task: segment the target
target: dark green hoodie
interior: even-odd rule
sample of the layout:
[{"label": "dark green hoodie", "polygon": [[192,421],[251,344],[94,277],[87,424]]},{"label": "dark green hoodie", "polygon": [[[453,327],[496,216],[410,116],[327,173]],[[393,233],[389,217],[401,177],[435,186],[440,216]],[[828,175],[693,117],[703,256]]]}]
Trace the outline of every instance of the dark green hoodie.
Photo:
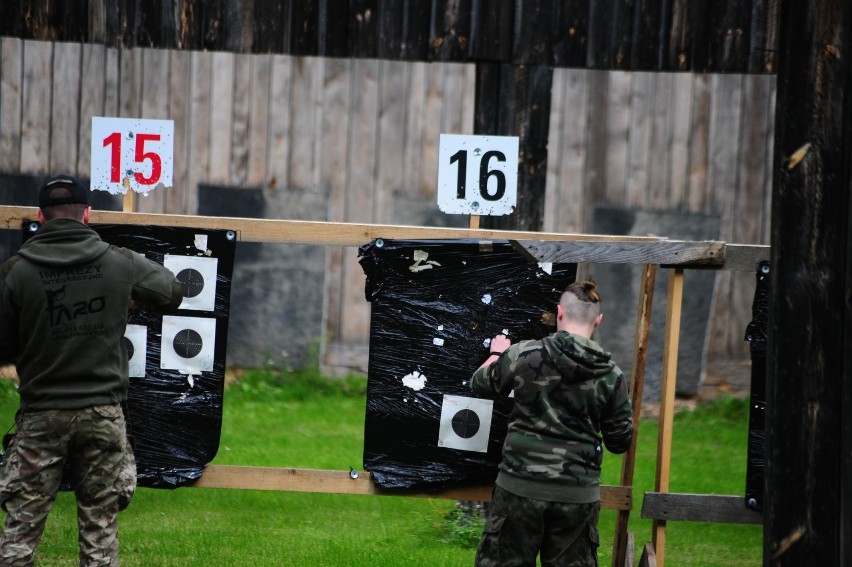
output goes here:
[{"label": "dark green hoodie", "polygon": [[46,222],[37,234],[24,243],[18,253],[0,266],[0,364],[15,363],[20,381],[21,410],[76,409],[95,405],[119,403],[126,399],[128,382],[128,360],[122,341],[126,326],[129,299],[154,308],[176,308],[182,300],[181,287],[170,271],[134,252],[106,244],[93,230],[76,220],[61,218]]},{"label": "dark green hoodie", "polygon": [[632,411],[626,380],[608,353],[592,340],[560,330],[541,340],[521,341],[508,349],[492,364],[475,372],[471,382],[472,391],[483,396],[514,395],[514,404],[509,420],[497,482],[504,489],[520,496],[549,501],[585,503],[600,500],[600,472],[603,445],[613,453],[622,453],[628,449],[633,436]]}]

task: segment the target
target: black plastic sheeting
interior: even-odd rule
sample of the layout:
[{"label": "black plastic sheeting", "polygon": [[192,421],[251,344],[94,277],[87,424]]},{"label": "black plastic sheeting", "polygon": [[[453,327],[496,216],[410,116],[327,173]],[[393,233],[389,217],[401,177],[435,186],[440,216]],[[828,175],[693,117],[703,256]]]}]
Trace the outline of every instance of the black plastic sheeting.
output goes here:
[{"label": "black plastic sheeting", "polygon": [[378,485],[387,488],[419,487],[440,488],[451,485],[491,482],[495,479],[512,402],[510,398],[487,400],[476,398],[469,389],[470,376],[488,356],[491,337],[504,332],[514,341],[540,338],[555,331],[555,309],[562,291],[576,278],[576,264],[546,266],[530,262],[507,241],[452,240],[396,241],[377,239],[359,249],[360,263],[366,275],[365,296],[371,304],[370,349],[364,443],[364,465]]},{"label": "black plastic sheeting", "polygon": [[747,507],[763,511],[764,497],[765,445],[766,382],[767,376],[767,354],[768,350],[767,337],[769,306],[769,278],[770,266],[768,262],[760,262],[756,274],[756,287],[752,310],[752,320],[747,327],[745,339],[750,343],[751,363],[751,380],[746,481],[746,491],[745,502]]},{"label": "black plastic sheeting", "polygon": [[[106,242],[135,251],[162,265],[166,255],[216,259],[215,297],[212,311],[196,307],[167,314],[188,327],[175,332],[174,341],[162,341],[164,315],[139,309],[130,312],[128,324],[146,326],[147,350],[144,360],[144,376],[130,377],[127,408],[128,432],[135,450],[138,485],[156,488],[175,488],[198,479],[217,453],[221,433],[228,322],[236,238],[234,231],[152,226],[94,224],[90,227]],[[213,355],[211,370],[185,372],[160,366],[163,360],[162,345],[182,352],[170,358],[185,356],[189,366],[198,364],[191,359]],[[197,297],[209,283],[199,271],[188,268],[177,273],[186,297]],[[209,329],[215,321],[215,342],[212,346],[196,329]],[[37,223],[26,222],[23,226],[24,240],[32,235]],[[132,343],[125,341],[125,347],[132,351]]]}]

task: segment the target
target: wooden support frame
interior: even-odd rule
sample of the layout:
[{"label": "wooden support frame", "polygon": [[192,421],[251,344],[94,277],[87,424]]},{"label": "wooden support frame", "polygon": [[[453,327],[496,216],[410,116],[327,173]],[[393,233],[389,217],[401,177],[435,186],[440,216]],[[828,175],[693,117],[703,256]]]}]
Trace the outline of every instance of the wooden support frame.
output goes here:
[{"label": "wooden support frame", "polygon": [[[632,366],[631,401],[634,409],[633,422],[634,433],[630,447],[622,460],[620,486],[632,487],[634,474],[636,449],[640,422],[646,360],[653,302],[653,297],[656,274],[656,264],[645,264],[642,275],[639,304],[637,314],[635,348]],[[629,510],[618,510],[613,546],[612,567],[619,567],[623,565],[632,565],[633,544],[628,530]]]},{"label": "wooden support frame", "polygon": [[[469,229],[214,217],[93,211],[91,223],[195,227],[212,229],[226,227],[236,231],[242,241],[347,246],[358,246],[377,238],[402,239],[463,239],[508,240],[532,261],[544,262],[645,264],[637,325],[637,350],[634,356],[632,394],[637,428],[641,402],[641,388],[647,335],[652,298],[656,265],[669,266],[669,279],[657,467],[656,492],[646,494],[647,508],[643,505],[642,517],[653,519],[653,544],[646,544],[642,559],[644,565],[664,565],[665,525],[666,520],[697,519],[688,509],[710,507],[713,511],[702,521],[733,521],[739,523],[756,523],[754,514],[735,515],[730,509],[733,497],[713,495],[683,495],[668,493],[679,328],[685,268],[752,271],[760,261],[769,260],[769,246],[730,244],[714,241],[696,242],[667,240],[663,238],[549,233],[478,229],[478,218],[471,220]],[[491,486],[482,486],[430,491],[399,489],[390,490],[377,487],[369,473],[301,469],[210,465],[194,486],[202,487],[444,498],[485,501],[490,499]],[[635,451],[634,447],[622,461],[622,486],[601,486],[601,507],[618,510],[612,565],[632,565],[633,549],[625,549],[632,538],[626,526],[632,506],[632,479]],[[36,219],[36,207],[0,206],[0,229],[18,229],[23,221]],[[658,502],[664,502],[665,513],[659,512]]]}]

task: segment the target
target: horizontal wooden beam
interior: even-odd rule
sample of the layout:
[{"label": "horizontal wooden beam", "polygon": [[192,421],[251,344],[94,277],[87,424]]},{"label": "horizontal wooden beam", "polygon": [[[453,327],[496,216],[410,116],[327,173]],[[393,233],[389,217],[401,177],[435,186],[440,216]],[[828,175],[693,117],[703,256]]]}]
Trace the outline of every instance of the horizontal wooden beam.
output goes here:
[{"label": "horizontal wooden beam", "polygon": [[725,246],[723,242],[713,241],[697,242],[659,239],[652,242],[612,242],[546,242],[541,240],[531,241],[516,241],[516,247],[522,248],[531,258],[541,262],[566,263],[616,263],[715,266],[723,266]]},{"label": "horizontal wooden beam", "polygon": [[[236,231],[239,241],[342,246],[361,246],[379,237],[394,240],[459,239],[506,240],[532,261],[560,263],[618,263],[675,265],[683,267],[754,271],[760,261],[769,259],[769,246],[730,244],[717,241],[682,241],[653,237],[511,231],[502,230],[305,221],[118,212],[93,210],[90,221],[94,224],[116,224],[198,228],[207,230],[224,229]],[[0,229],[19,230],[23,221],[36,221],[38,208],[0,205]]]},{"label": "horizontal wooden beam", "polygon": [[641,514],[642,519],[648,519],[668,521],[685,521],[748,524],[763,524],[762,512],[746,507],[744,497],[724,495],[646,492],[644,496]]},{"label": "horizontal wooden beam", "polygon": [[687,241],[660,239],[653,241],[545,241],[538,239],[533,241],[513,241],[513,245],[533,261],[560,263],[600,263],[655,264],[674,267],[719,269],[737,271],[755,271],[759,262],[769,259],[769,246],[730,244],[719,241]]},{"label": "horizontal wooden beam", "polygon": [[[385,489],[375,484],[369,472],[354,473],[345,471],[220,465],[210,465],[205,470],[201,478],[191,486],[197,487],[284,491],[296,492],[417,497],[485,501],[490,501],[493,486],[472,486],[431,490],[419,489]],[[601,503],[604,508],[620,510],[629,510],[632,506],[631,487],[615,486],[601,486]]]},{"label": "horizontal wooden beam", "polygon": [[[492,230],[436,227],[283,220],[160,214],[132,213],[92,210],[91,223],[165,226],[233,230],[237,233],[240,241],[257,242],[273,242],[318,245],[361,246],[377,238],[396,239],[469,239],[502,240],[530,239],[596,241],[624,241],[635,242],[660,240],[653,237],[633,237]],[[37,219],[37,207],[0,206],[0,229],[19,229],[22,221]]]}]

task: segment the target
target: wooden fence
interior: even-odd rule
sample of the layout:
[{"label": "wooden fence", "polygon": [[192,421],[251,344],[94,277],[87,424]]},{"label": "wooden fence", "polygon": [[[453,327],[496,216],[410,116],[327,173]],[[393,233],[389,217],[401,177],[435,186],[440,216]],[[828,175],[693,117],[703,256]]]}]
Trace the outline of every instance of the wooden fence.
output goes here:
[{"label": "wooden fence", "polygon": [[[92,44],[58,43],[0,38],[0,173],[46,174],[63,170],[89,176],[91,116],[167,118],[175,121],[175,188],[136,200],[139,212],[196,214],[199,183],[261,189],[276,218],[341,222],[464,226],[465,219],[439,215],[435,201],[439,133],[473,133],[475,67],[466,64],[302,57],[286,55],[115,48]],[[552,97],[544,232],[589,232],[591,212],[597,205],[718,215],[721,221],[720,241],[754,244],[768,244],[775,78],[768,75],[710,75],[555,69]],[[325,285],[326,365],[365,368],[369,328],[369,306],[363,299],[363,275],[352,248],[332,249]],[[753,277],[747,273],[724,273],[717,276],[709,355],[747,359],[747,346],[741,335],[750,317]]]}]

